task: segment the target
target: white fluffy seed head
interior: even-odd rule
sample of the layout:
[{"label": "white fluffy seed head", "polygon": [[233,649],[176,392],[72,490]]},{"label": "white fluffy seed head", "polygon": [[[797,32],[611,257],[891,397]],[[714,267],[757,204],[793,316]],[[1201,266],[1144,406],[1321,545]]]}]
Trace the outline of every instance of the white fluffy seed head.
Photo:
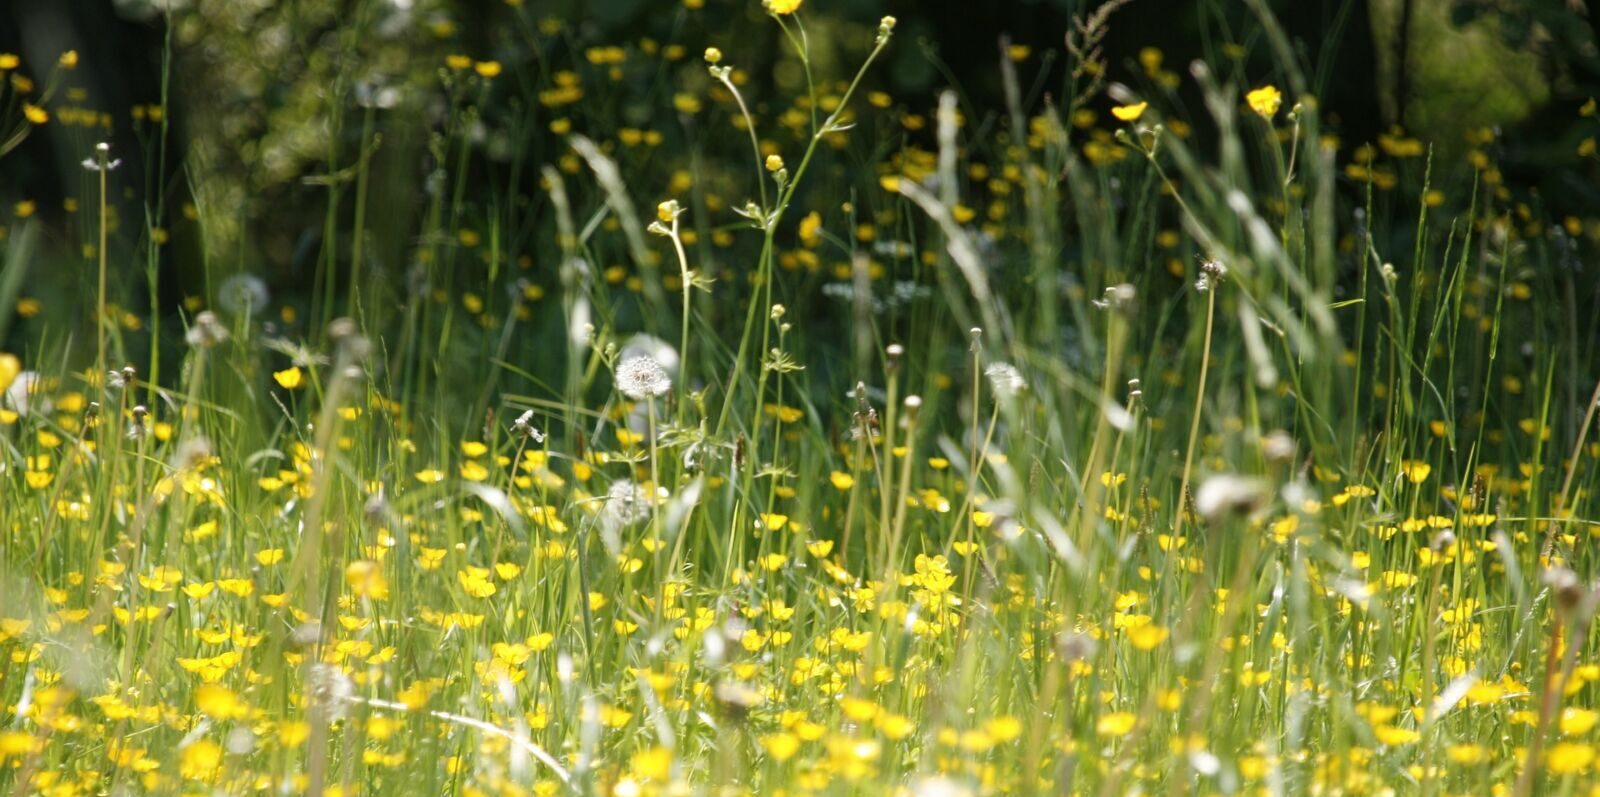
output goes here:
[{"label": "white fluffy seed head", "polygon": [[670,390],[671,380],[666,371],[654,358],[642,354],[625,360],[618,367],[616,373],[616,382],[618,390],[629,398],[638,401],[648,400],[665,394]]},{"label": "white fluffy seed head", "polygon": [[1232,474],[1218,474],[1208,478],[1201,484],[1194,497],[1195,510],[1209,522],[1216,522],[1231,515],[1249,515],[1260,509],[1265,503],[1268,497],[1266,486],[1259,480]]},{"label": "white fluffy seed head", "polygon": [[990,383],[994,393],[1001,397],[1010,397],[1016,395],[1028,387],[1026,381],[1019,370],[1013,365],[1003,362],[994,362],[986,368],[985,375]]},{"label": "white fluffy seed head", "polygon": [[605,519],[618,528],[631,525],[644,519],[648,516],[651,509],[649,497],[645,491],[632,481],[624,479],[613,482],[608,489],[604,504]]}]

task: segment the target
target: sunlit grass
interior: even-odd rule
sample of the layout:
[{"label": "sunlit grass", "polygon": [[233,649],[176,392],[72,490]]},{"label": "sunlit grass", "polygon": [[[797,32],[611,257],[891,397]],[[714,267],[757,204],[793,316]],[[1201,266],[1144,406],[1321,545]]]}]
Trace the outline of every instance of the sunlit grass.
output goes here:
[{"label": "sunlit grass", "polygon": [[[172,210],[153,200],[132,224],[112,152],[87,148],[92,181],[71,231],[49,231],[25,198],[5,218],[0,375],[0,787],[14,794],[1428,794],[1590,794],[1596,782],[1593,539],[1595,364],[1577,289],[1595,247],[1594,222],[1545,223],[1501,183],[1490,133],[1463,162],[1442,163],[1401,130],[1359,149],[1336,140],[1272,18],[1248,19],[1279,65],[1270,76],[1141,54],[1139,74],[1098,59],[1109,10],[1076,27],[1055,103],[1030,86],[1039,56],[1011,47],[1001,60],[1006,96],[907,109],[873,86],[898,22],[853,30],[849,74],[821,74],[800,1],[767,5],[806,80],[799,97],[753,97],[731,41],[575,44],[561,67],[451,55],[426,87],[441,113],[359,104],[327,111],[359,134],[311,180],[328,204],[312,279],[281,299],[213,253],[179,313],[160,308],[159,268]],[[418,204],[368,190],[381,136],[408,125],[434,137]],[[656,102],[667,133],[605,117],[607,94],[634,67],[671,77]],[[374,218],[415,210],[405,270],[372,257]],[[483,120],[542,142],[497,162],[481,139]],[[39,120],[12,79],[0,131],[62,123]],[[568,33],[549,19],[523,31],[554,51]],[[494,114],[513,95],[540,110],[537,123]],[[472,169],[509,163],[538,191]],[[1205,98],[1201,116],[1182,111],[1177,86]],[[177,208],[203,227],[210,207]]]}]

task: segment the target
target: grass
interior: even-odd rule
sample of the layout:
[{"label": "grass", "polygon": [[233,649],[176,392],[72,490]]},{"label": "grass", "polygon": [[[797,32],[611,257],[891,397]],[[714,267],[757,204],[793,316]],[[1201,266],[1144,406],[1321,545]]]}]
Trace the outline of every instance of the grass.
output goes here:
[{"label": "grass", "polygon": [[[1043,98],[1044,56],[1013,48],[1000,59],[1006,95],[993,107],[951,91],[925,116],[872,88],[897,24],[844,29],[860,59],[843,80],[812,59],[811,9],[769,16],[805,77],[802,94],[753,100],[732,41],[674,42],[679,55],[578,47],[558,22],[514,28],[549,49],[524,67],[453,56],[425,89],[447,113],[330,103],[329,162],[310,190],[327,203],[312,279],[276,303],[215,250],[180,313],[160,309],[168,192],[155,190],[138,223],[117,222],[115,152],[94,155],[95,211],[56,231],[20,205],[6,231],[0,371],[0,787],[13,794],[1164,794],[1593,794],[1597,788],[1593,554],[1595,320],[1581,317],[1594,222],[1548,223],[1501,180],[1492,134],[1454,164],[1400,132],[1356,150],[1327,130],[1290,45],[1260,2],[1250,2],[1249,40],[1278,65],[1270,77],[1223,53],[1180,76],[1145,58],[1142,73],[1098,60],[1109,11],[1079,23],[1056,104]],[[677,130],[637,130],[601,113],[630,69],[695,88],[651,96]],[[394,184],[378,145],[406,127],[432,135],[426,189],[412,205],[370,187]],[[407,279],[379,279],[371,226],[416,209]],[[474,132],[478,123],[536,138],[503,179]],[[11,86],[0,128],[30,131]],[[58,279],[36,262],[96,269],[95,280]],[[219,234],[203,201],[189,207],[194,235]],[[163,159],[168,129],[140,127]],[[683,50],[727,47],[693,66]],[[532,116],[498,113],[520,95]],[[537,166],[538,196],[516,201]],[[574,71],[545,66],[567,47]],[[1178,85],[1204,99],[1186,113]]]}]

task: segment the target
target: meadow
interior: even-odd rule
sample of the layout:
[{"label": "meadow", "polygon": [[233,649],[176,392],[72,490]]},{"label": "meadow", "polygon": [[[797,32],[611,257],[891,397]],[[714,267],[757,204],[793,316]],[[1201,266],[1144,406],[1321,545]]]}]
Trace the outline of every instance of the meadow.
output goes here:
[{"label": "meadow", "polygon": [[[1092,795],[1600,795],[1595,561],[1600,219],[1551,213],[1501,173],[1496,129],[1437,143],[1394,129],[1373,142],[1345,141],[1319,110],[1318,81],[1262,0],[1228,1],[1239,27],[1191,63],[1148,47],[1126,63],[1102,54],[1109,27],[1134,23],[1117,0],[1070,20],[1057,53],[1004,44],[993,53],[999,91],[946,90],[910,105],[880,87],[907,20],[831,20],[822,0],[748,0],[748,24],[778,37],[795,92],[741,69],[753,42],[676,24],[677,40],[596,41],[581,22],[506,3],[523,59],[457,49],[448,18],[429,22],[443,58],[399,59],[405,82],[366,84],[352,56],[306,106],[322,139],[293,196],[232,197],[199,177],[214,149],[177,156],[167,107],[185,72],[124,119],[99,110],[73,83],[95,52],[61,52],[42,71],[0,52],[0,168],[31,135],[72,142],[82,163],[61,211],[0,185],[0,793],[16,795]],[[269,279],[250,218],[301,213],[309,220],[301,277]],[[382,28],[376,2],[329,34],[352,47]],[[161,63],[188,45],[176,11]],[[200,270],[165,270],[186,239]],[[685,0],[674,19],[730,10]],[[386,160],[409,130],[416,158]],[[1593,99],[1568,114],[1596,128]],[[269,143],[246,155],[273,169]]]}]

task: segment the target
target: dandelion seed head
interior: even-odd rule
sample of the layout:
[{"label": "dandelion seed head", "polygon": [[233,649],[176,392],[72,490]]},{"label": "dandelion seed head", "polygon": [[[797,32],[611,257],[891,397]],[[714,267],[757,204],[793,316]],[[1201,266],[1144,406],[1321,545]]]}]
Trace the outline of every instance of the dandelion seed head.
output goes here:
[{"label": "dandelion seed head", "polygon": [[650,510],[649,496],[643,489],[630,480],[623,479],[614,482],[608,487],[603,510],[607,522],[616,527],[625,527],[641,521],[648,517]]},{"label": "dandelion seed head", "polygon": [[1061,633],[1057,640],[1057,651],[1063,660],[1069,662],[1083,661],[1092,658],[1098,645],[1090,634],[1074,630]]},{"label": "dandelion seed head", "polygon": [[1249,514],[1261,508],[1267,499],[1268,494],[1265,486],[1260,480],[1231,474],[1218,474],[1208,478],[1201,484],[1194,497],[1195,508],[1200,515],[1209,522],[1216,522],[1230,515]]},{"label": "dandelion seed head", "polygon": [[957,781],[941,776],[933,776],[920,779],[912,784],[910,790],[911,797],[970,797],[975,793],[971,788]]},{"label": "dandelion seed head", "polygon": [[217,299],[220,307],[229,314],[237,316],[242,315],[255,316],[264,311],[270,300],[270,293],[264,281],[252,274],[242,273],[232,275],[223,281],[219,287]]},{"label": "dandelion seed head", "polygon": [[666,394],[671,389],[671,380],[661,363],[647,355],[637,355],[623,360],[616,370],[616,387],[627,397],[636,401],[643,401]]},{"label": "dandelion seed head", "polygon": [[1006,362],[994,362],[985,369],[985,375],[989,382],[994,393],[998,396],[1009,398],[1018,394],[1027,388],[1026,380],[1016,367]]},{"label": "dandelion seed head", "polygon": [[148,409],[143,405],[135,405],[131,411],[131,422],[127,428],[126,434],[129,440],[136,440],[145,436],[149,432],[148,419]]},{"label": "dandelion seed head", "polygon": [[1102,299],[1091,301],[1097,309],[1108,310],[1123,310],[1131,308],[1136,298],[1137,292],[1133,285],[1126,283],[1109,286],[1105,289]]},{"label": "dandelion seed head", "polygon": [[230,335],[227,329],[213,311],[203,311],[195,317],[194,322],[185,335],[186,342],[192,347],[199,348],[211,348],[219,345],[227,341]]},{"label": "dandelion seed head", "polygon": [[307,678],[306,686],[309,697],[324,709],[324,717],[331,721],[341,718],[354,692],[354,684],[339,665],[320,662],[311,666]]},{"label": "dandelion seed head", "polygon": [[535,443],[542,443],[546,440],[543,432],[532,425],[534,414],[532,410],[528,410],[520,414],[513,424],[513,430],[518,433],[529,438]]},{"label": "dandelion seed head", "polygon": [[1272,461],[1285,461],[1293,456],[1295,446],[1293,438],[1284,430],[1276,430],[1263,437],[1261,444],[1263,456]]}]

